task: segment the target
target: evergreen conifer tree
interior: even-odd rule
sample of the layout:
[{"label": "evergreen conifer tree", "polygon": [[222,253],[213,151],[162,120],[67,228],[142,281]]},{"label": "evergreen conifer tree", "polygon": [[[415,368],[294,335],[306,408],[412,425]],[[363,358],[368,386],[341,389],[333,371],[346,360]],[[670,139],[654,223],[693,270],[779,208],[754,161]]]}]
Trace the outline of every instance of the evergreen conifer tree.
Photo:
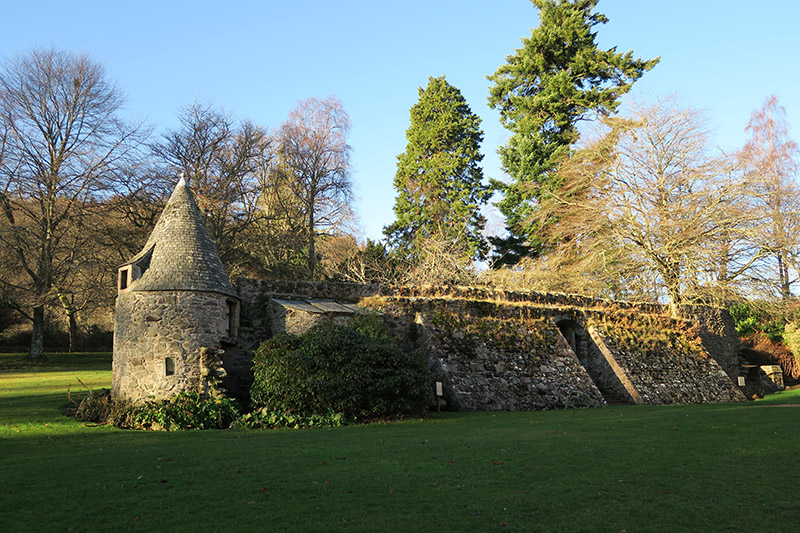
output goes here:
[{"label": "evergreen conifer tree", "polygon": [[577,123],[593,114],[604,115],[612,113],[618,106],[620,97],[629,91],[635,81],[657,64],[659,58],[648,60],[634,59],[632,51],[618,53],[615,48],[601,51],[595,42],[594,26],[608,22],[606,15],[592,12],[599,0],[530,0],[539,10],[540,24],[523,43],[489,79],[494,84],[490,89],[489,105],[500,111],[502,124],[513,133],[507,144],[499,149],[503,167],[512,179],[510,183],[493,182],[493,186],[505,194],[498,206],[505,217],[509,234],[507,238],[492,240],[501,258],[495,264],[513,264],[526,254],[536,255],[545,245],[537,237],[540,228],[530,223],[531,215],[539,199],[558,188],[555,174],[559,161],[568,156],[578,137]]},{"label": "evergreen conifer tree", "polygon": [[419,257],[429,239],[445,240],[458,246],[448,248],[458,250],[465,260],[482,257],[487,246],[481,234],[486,222],[479,209],[488,202],[490,191],[483,181],[480,147],[483,137],[479,117],[473,113],[459,90],[442,77],[429,77],[427,87],[419,89],[419,100],[410,110],[410,125],[406,133],[408,142],[405,152],[398,156],[398,165],[394,183],[397,194],[394,210],[397,220],[383,230],[393,248],[412,260]]}]

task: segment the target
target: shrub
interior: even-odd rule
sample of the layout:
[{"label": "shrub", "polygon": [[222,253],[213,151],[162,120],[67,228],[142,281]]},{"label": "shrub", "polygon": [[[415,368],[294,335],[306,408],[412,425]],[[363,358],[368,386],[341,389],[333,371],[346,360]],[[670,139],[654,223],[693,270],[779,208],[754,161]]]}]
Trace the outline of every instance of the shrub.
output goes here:
[{"label": "shrub", "polygon": [[68,398],[71,402],[65,406],[65,411],[67,415],[81,420],[85,422],[100,424],[106,423],[113,406],[109,389],[101,389],[97,391],[87,388],[89,394],[77,400],[72,397],[71,391],[68,390]]},{"label": "shrub", "polygon": [[784,330],[783,337],[783,342],[791,352],[790,357],[785,367],[783,363],[781,365],[784,369],[784,373],[789,377],[794,380],[800,379],[800,328],[795,324],[787,324]]},{"label": "shrub", "polygon": [[432,381],[424,355],[419,352],[404,353],[390,338],[379,316],[359,316],[348,326],[326,323],[317,325],[301,336],[281,334],[262,344],[256,352],[254,359],[254,383],[251,390],[251,400],[255,408],[265,407],[270,411],[298,413],[307,415],[337,412],[352,420],[370,420],[420,414],[432,403]]},{"label": "shrub", "polygon": [[202,398],[197,391],[180,392],[173,398],[157,402],[150,401],[143,404],[131,406],[120,405],[110,418],[111,423],[119,427],[173,431],[174,430],[203,429],[225,429],[240,416],[240,412],[235,402],[228,398]]},{"label": "shrub", "polygon": [[791,346],[788,347],[782,343],[771,339],[766,335],[761,333],[757,333],[743,339],[743,343],[748,349],[743,354],[746,359],[752,364],[761,365],[780,365],[785,378],[796,380],[800,375],[800,368],[795,357],[790,350]]},{"label": "shrub", "polygon": [[323,414],[315,414],[307,415],[284,412],[271,411],[266,408],[262,408],[244,415],[234,422],[231,427],[238,429],[259,429],[290,428],[294,429],[318,427],[341,427],[344,423],[343,415],[340,413],[331,412]]},{"label": "shrub", "polygon": [[780,364],[785,378],[791,380],[800,380],[800,330],[795,323],[798,312],[797,308],[789,307],[780,312],[760,310],[752,304],[744,303],[730,305],[729,311],[735,325],[737,333],[742,338],[745,345],[748,349],[743,355],[753,364]]},{"label": "shrub", "polygon": [[68,414],[86,422],[101,424],[111,424],[117,427],[128,429],[176,430],[199,429],[223,429],[229,427],[233,421],[240,417],[240,410],[233,400],[226,398],[202,398],[198,392],[182,392],[173,398],[160,401],[149,401],[142,404],[133,404],[128,402],[111,400],[108,389],[102,389],[98,392],[92,391],[76,405],[73,400],[72,408],[67,409]]},{"label": "shrub", "polygon": [[756,333],[762,333],[766,335],[773,341],[781,341],[785,323],[782,317],[776,317],[766,312],[758,310],[753,306],[747,303],[737,303],[730,305],[728,310],[733,320],[737,334],[741,337],[748,337]]},{"label": "shrub", "polygon": [[392,344],[388,330],[383,320],[379,315],[367,314],[360,314],[354,316],[349,323],[348,326],[363,335],[372,339],[383,341]]}]

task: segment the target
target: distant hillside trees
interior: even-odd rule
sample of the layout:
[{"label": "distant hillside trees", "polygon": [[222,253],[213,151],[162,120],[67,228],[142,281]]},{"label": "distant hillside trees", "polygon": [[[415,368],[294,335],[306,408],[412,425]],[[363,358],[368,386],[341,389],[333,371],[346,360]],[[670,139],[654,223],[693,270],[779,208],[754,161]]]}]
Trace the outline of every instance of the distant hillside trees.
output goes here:
[{"label": "distant hillside trees", "polygon": [[[473,113],[459,90],[450,84],[443,77],[429,78],[427,86],[419,89],[419,100],[410,110],[410,125],[406,133],[407,143],[405,151],[399,155],[394,187],[397,192],[394,209],[396,221],[383,230],[393,249],[412,264],[426,262],[426,255],[435,252],[434,242],[442,244],[447,257],[455,261],[451,269],[457,269],[483,257],[486,251],[486,243],[482,233],[486,221],[480,210],[488,201],[490,194],[480,164],[483,158],[479,148],[484,135],[480,127],[481,119]],[[442,254],[437,252],[435,262],[442,261]]]},{"label": "distant hillside trees", "polygon": [[578,122],[596,115],[607,116],[619,106],[619,98],[630,90],[634,82],[657,64],[658,59],[645,60],[633,58],[633,52],[618,53],[615,48],[601,51],[595,42],[596,34],[593,28],[608,21],[605,15],[593,12],[598,0],[531,0],[539,11],[539,25],[531,31],[531,36],[522,40],[523,46],[507,57],[507,62],[488,78],[491,82],[489,104],[500,112],[502,124],[512,132],[508,143],[499,149],[503,167],[510,177],[510,183],[494,182],[494,186],[504,194],[497,206],[506,218],[507,236],[493,240],[496,255],[495,266],[514,264],[523,257],[540,253],[549,244],[542,241],[541,227],[530,222],[540,199],[551,191],[559,188],[557,169],[559,162],[569,155],[571,148],[578,138]]},{"label": "distant hillside trees", "polygon": [[35,51],[6,62],[0,74],[0,224],[0,241],[7,264],[0,274],[0,281],[16,309],[32,321],[33,335],[28,358],[42,358],[44,345],[45,307],[60,301],[70,312],[75,310],[73,283],[79,278],[78,272],[89,259],[92,247],[85,242],[98,214],[98,204],[111,194],[120,180],[127,178],[126,168],[131,166],[141,140],[142,128],[123,122],[117,114],[123,101],[122,94],[107,77],[103,67],[86,56],[53,49]]}]

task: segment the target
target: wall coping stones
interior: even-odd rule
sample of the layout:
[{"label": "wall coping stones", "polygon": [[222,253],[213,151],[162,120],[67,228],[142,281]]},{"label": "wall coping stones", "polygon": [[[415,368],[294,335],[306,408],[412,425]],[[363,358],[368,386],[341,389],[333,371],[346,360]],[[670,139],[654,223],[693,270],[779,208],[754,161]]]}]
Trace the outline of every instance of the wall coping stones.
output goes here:
[{"label": "wall coping stones", "polygon": [[452,286],[411,286],[393,287],[376,284],[361,284],[345,282],[322,282],[267,280],[241,277],[234,281],[239,291],[265,293],[273,297],[289,299],[301,297],[333,300],[340,303],[345,302],[357,303],[361,299],[371,297],[391,297],[460,300],[515,303],[540,307],[594,308],[613,308],[647,314],[668,315],[670,311],[666,305],[642,302],[629,302],[562,293],[549,293],[522,290],[518,291],[480,287]]}]

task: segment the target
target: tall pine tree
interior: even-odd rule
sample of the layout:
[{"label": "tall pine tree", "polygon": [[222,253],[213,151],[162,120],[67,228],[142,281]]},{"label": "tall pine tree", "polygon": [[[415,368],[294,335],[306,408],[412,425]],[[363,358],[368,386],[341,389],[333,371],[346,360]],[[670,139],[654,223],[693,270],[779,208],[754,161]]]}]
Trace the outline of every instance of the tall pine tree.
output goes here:
[{"label": "tall pine tree", "polygon": [[593,27],[609,20],[602,13],[592,13],[599,0],[530,0],[539,10],[540,24],[523,43],[489,79],[494,84],[490,89],[489,105],[500,111],[502,124],[513,133],[507,144],[499,149],[503,167],[512,179],[510,183],[493,182],[493,186],[504,193],[504,197],[497,205],[506,218],[508,238],[492,240],[499,257],[495,265],[513,264],[525,255],[537,255],[545,245],[537,237],[539,228],[530,223],[531,214],[542,196],[557,190],[558,185],[555,174],[559,161],[570,154],[570,147],[578,140],[577,122],[593,115],[608,115],[618,107],[620,97],[629,91],[635,81],[656,65],[659,59],[644,60],[633,58],[633,52],[617,53],[615,48],[605,51],[597,47]]},{"label": "tall pine tree", "polygon": [[419,257],[429,239],[445,240],[453,244],[465,260],[482,257],[487,246],[481,234],[486,222],[479,209],[488,202],[490,190],[483,182],[480,147],[484,135],[480,127],[481,119],[473,113],[459,90],[450,84],[443,77],[429,78],[427,87],[419,89],[419,100],[410,110],[410,125],[406,133],[408,143],[405,152],[398,156],[398,165],[394,183],[397,194],[394,210],[397,220],[383,230],[392,246],[412,260]]}]

